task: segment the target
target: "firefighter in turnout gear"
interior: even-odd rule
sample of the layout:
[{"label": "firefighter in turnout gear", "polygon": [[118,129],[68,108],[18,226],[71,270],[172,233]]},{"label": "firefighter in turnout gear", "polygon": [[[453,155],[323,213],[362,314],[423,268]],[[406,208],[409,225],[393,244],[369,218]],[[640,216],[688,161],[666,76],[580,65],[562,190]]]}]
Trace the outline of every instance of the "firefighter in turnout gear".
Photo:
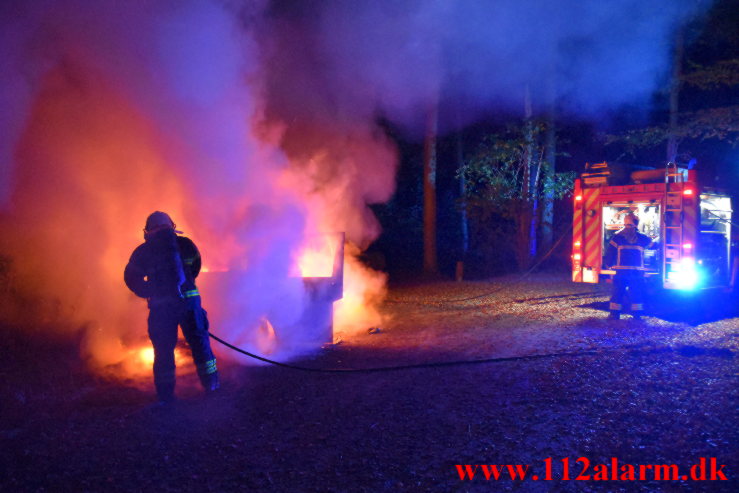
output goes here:
[{"label": "firefighter in turnout gear", "polygon": [[147,299],[149,310],[148,333],[154,349],[153,373],[157,396],[162,403],[174,401],[175,377],[175,363],[174,352],[178,336],[178,325],[182,328],[183,334],[192,352],[192,356],[201,382],[207,392],[219,389],[219,383],[216,361],[210,346],[207,315],[201,304],[201,299],[194,281],[200,272],[201,260],[198,249],[189,238],[179,236],[172,219],[164,212],[156,211],[147,218],[144,233],[145,242],[134,250],[124,272],[125,284],[138,296]]},{"label": "firefighter in turnout gear", "polygon": [[632,213],[628,213],[624,218],[624,227],[609,241],[605,259],[605,265],[616,271],[613,280],[613,291],[609,307],[609,319],[619,319],[621,312],[624,308],[624,298],[628,289],[631,304],[630,311],[634,319],[640,320],[644,309],[645,291],[646,293],[645,281],[644,250],[654,248],[654,241],[638,231],[638,218]]}]

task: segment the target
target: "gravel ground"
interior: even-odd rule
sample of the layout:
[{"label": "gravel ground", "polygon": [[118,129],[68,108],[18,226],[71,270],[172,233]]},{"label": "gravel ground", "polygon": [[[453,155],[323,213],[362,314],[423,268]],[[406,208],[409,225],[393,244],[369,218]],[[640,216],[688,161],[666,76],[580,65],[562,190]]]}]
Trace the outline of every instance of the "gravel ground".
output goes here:
[{"label": "gravel ground", "polygon": [[[560,276],[539,275],[521,282],[512,277],[473,283],[440,282],[393,288],[383,309],[388,319],[378,330],[342,338],[342,342],[294,363],[312,367],[355,368],[416,364],[428,366],[402,370],[343,374],[304,372],[270,366],[230,366],[223,369],[224,390],[209,399],[195,391],[191,376],[181,379],[181,402],[169,409],[150,407],[153,393],[88,375],[70,342],[29,340],[5,329],[2,337],[0,451],[0,491],[586,491],[739,491],[736,351],[739,321],[728,301],[701,306],[700,316],[678,316],[674,303],[639,322],[629,319],[606,321],[604,287],[571,283]],[[727,481],[594,480],[598,464],[610,464],[614,456],[620,464],[678,464],[681,476],[703,457],[723,465]],[[530,464],[526,480],[511,480],[506,471],[497,482],[478,472],[473,480],[460,480],[457,464]],[[590,461],[590,480],[574,480],[582,468],[581,456]],[[552,481],[544,480],[544,459],[552,457]],[[570,480],[562,480],[563,458],[570,458]],[[434,363],[472,360],[484,362],[440,365]]]}]

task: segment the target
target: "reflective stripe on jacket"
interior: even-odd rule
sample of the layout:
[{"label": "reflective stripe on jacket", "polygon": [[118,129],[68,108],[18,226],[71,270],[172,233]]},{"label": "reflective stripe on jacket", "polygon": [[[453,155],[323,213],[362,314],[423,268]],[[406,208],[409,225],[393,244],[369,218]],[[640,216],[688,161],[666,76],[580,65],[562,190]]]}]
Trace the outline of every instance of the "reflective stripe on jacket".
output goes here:
[{"label": "reflective stripe on jacket", "polygon": [[606,265],[615,270],[647,270],[644,266],[644,250],[649,249],[654,247],[654,241],[647,236],[641,233],[636,233],[632,241],[629,241],[624,229],[613,236],[609,243],[605,261]]},{"label": "reflective stripe on jacket", "polygon": [[[182,236],[176,236],[169,245],[161,239],[159,234],[137,247],[132,254],[124,272],[124,280],[129,289],[138,296],[149,300],[150,305],[176,298],[185,298],[199,296],[194,280],[198,276],[201,266],[201,259],[198,249],[190,239]],[[171,262],[172,255],[176,255],[182,259],[182,267],[185,277],[184,283],[180,283],[179,279],[172,273],[175,263]],[[174,232],[162,232],[163,237]]]}]

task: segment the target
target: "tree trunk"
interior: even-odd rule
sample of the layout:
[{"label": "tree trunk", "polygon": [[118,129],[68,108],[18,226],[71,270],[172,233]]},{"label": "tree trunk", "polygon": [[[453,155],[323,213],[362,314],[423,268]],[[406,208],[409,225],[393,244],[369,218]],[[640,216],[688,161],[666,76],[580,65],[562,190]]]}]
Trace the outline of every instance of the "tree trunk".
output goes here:
[{"label": "tree trunk", "polygon": [[438,102],[434,101],[429,110],[426,135],[424,145],[424,228],[424,272],[432,274],[438,272],[436,240],[436,157],[436,145],[438,122]]},{"label": "tree trunk", "polygon": [[517,238],[516,251],[516,256],[519,270],[527,270],[530,264],[529,248],[530,244],[530,236],[531,214],[532,210],[530,201],[522,198],[520,204],[519,213],[517,216],[516,234]]},{"label": "tree trunk", "polygon": [[[461,262],[465,259],[469,249],[469,226],[467,213],[466,190],[467,186],[464,174],[460,174],[459,180],[460,212],[461,250]],[[461,169],[464,165],[463,135],[461,130],[457,131],[455,140],[457,169]],[[461,128],[459,116],[459,108],[457,108],[457,128]]]},{"label": "tree trunk", "polygon": [[681,85],[681,69],[684,46],[684,37],[683,30],[681,27],[676,34],[675,43],[673,54],[673,62],[671,82],[670,87],[669,110],[668,135],[667,141],[666,156],[667,162],[675,162],[677,158],[677,153],[678,145],[676,132],[678,124],[679,96]]},{"label": "tree trunk", "polygon": [[540,251],[544,253],[548,252],[551,248],[553,243],[553,236],[554,194],[553,190],[556,168],[556,130],[555,123],[556,119],[555,108],[555,89],[553,75],[550,75],[548,82],[547,93],[548,104],[547,113],[547,126],[545,138],[545,160],[548,164],[544,171],[543,182],[546,190],[549,190],[544,195],[541,214],[540,240]]},{"label": "tree trunk", "polygon": [[537,247],[538,203],[536,191],[538,179],[538,167],[535,163],[532,121],[532,107],[530,89],[526,84],[525,92],[524,105],[526,125],[526,144],[524,165],[525,167],[525,176],[523,182],[525,188],[524,201],[524,205],[525,212],[521,217],[527,221],[522,225],[526,233],[522,240],[524,240],[522,260],[521,269],[527,269],[531,264],[532,260],[536,254]]}]

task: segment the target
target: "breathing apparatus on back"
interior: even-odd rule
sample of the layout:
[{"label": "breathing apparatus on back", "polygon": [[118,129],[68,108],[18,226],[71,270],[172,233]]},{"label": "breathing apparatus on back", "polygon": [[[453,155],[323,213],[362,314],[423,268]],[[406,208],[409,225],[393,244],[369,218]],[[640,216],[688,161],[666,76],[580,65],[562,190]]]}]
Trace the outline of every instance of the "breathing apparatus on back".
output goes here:
[{"label": "breathing apparatus on back", "polygon": [[169,286],[176,287],[176,291],[179,296],[183,298],[183,285],[187,280],[177,241],[177,235],[183,232],[175,229],[177,227],[168,214],[160,211],[156,211],[151,214],[147,218],[144,230],[144,238],[161,256],[162,267],[161,272],[161,278],[155,281],[168,284]]}]

